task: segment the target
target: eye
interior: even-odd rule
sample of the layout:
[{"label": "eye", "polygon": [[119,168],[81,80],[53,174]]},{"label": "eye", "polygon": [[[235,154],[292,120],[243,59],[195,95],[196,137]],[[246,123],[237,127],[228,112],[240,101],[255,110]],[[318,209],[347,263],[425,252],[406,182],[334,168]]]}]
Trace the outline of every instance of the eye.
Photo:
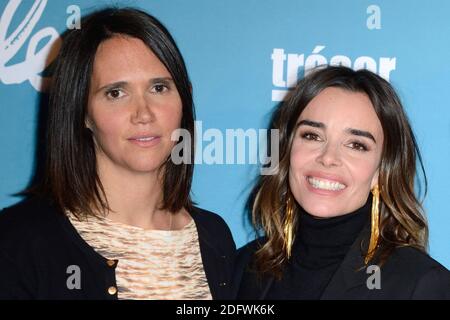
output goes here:
[{"label": "eye", "polygon": [[163,93],[169,90],[170,89],[169,86],[165,84],[159,83],[154,85],[151,90],[154,93]]},{"label": "eye", "polygon": [[320,137],[315,133],[309,132],[305,132],[300,134],[301,138],[306,140],[313,141],[321,141]]},{"label": "eye", "polygon": [[105,94],[108,99],[113,100],[119,99],[123,97],[125,94],[122,89],[118,88],[115,88],[108,90]]},{"label": "eye", "polygon": [[368,151],[369,149],[365,144],[361,142],[358,142],[354,141],[356,142],[351,142],[349,145],[349,147],[357,151],[364,152]]}]

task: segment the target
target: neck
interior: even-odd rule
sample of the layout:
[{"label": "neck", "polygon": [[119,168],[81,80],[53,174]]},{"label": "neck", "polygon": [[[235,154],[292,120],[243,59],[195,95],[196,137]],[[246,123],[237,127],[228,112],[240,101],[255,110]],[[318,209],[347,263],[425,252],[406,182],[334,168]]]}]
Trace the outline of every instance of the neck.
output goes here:
[{"label": "neck", "polygon": [[342,260],[366,224],[370,222],[370,218],[371,198],[369,198],[364,206],[348,214],[336,217],[324,219],[317,219],[305,211],[301,208],[296,242],[293,251],[301,265],[320,267]]},{"label": "neck", "polygon": [[134,172],[118,166],[108,161],[98,161],[98,172],[100,180],[103,186],[110,210],[107,214],[108,218],[114,221],[147,229],[170,229],[170,212],[164,211],[159,209],[162,201],[162,181],[157,171],[144,173]]}]

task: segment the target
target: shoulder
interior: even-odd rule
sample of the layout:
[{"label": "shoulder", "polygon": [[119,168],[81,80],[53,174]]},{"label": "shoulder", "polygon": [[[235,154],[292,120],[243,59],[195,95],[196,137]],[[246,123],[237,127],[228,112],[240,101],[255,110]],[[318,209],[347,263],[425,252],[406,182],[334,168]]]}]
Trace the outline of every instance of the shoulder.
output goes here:
[{"label": "shoulder", "polygon": [[196,207],[193,207],[190,213],[192,217],[197,225],[203,228],[207,228],[208,230],[222,232],[227,233],[231,233],[230,229],[225,221],[221,216],[216,213]]},{"label": "shoulder", "polygon": [[219,215],[210,211],[202,209],[194,206],[190,213],[196,224],[198,231],[199,237],[203,240],[209,243],[213,242],[219,247],[226,247],[227,252],[229,250],[235,251],[235,245],[231,231],[224,219]]},{"label": "shoulder", "polygon": [[[17,226],[24,225],[28,225],[32,223],[39,223],[39,221],[45,221],[54,217],[56,210],[51,201],[43,198],[31,197],[32,198],[27,198],[9,207],[5,208],[0,211],[0,228],[4,228],[12,225]],[[0,229],[2,231],[6,231],[1,229]]]},{"label": "shoulder", "polygon": [[197,207],[194,206],[190,213],[192,217],[196,222],[196,223],[211,227],[221,228],[223,229],[224,228],[228,229],[228,227],[226,223],[223,218],[219,215],[213,212]]},{"label": "shoulder", "polygon": [[17,248],[22,244],[29,243],[43,235],[51,235],[50,229],[54,230],[54,226],[57,219],[56,209],[52,205],[50,201],[34,197],[32,198],[26,199],[12,206],[6,208],[0,211],[0,248],[6,249],[8,246],[12,245]]},{"label": "shoulder", "polygon": [[256,252],[261,246],[265,244],[266,238],[264,237],[260,237],[250,242],[238,249],[237,254],[235,265],[235,272],[240,278],[249,271],[249,267]]},{"label": "shoulder", "polygon": [[414,274],[419,275],[431,269],[440,269],[444,271],[448,272],[448,270],[428,254],[414,247],[407,246],[405,247],[400,247],[395,249],[389,259],[391,264],[393,264],[396,268],[408,270]]},{"label": "shoulder", "polygon": [[267,240],[266,237],[261,237],[252,241],[241,247],[238,251],[238,260],[250,260],[256,252],[258,250],[262,247]]},{"label": "shoulder", "polygon": [[249,267],[256,252],[265,243],[266,239],[265,237],[261,237],[252,241],[248,243],[242,247],[237,251],[237,256],[235,266],[236,273],[242,275],[249,271]]},{"label": "shoulder", "polygon": [[238,250],[234,271],[234,280],[235,296],[239,299],[249,300],[259,299],[263,291],[265,286],[270,280],[270,276],[259,274],[253,267],[252,260],[257,250],[263,246],[266,241],[266,237],[262,237],[249,242]]},{"label": "shoulder", "polygon": [[392,275],[395,275],[397,285],[409,283],[411,287],[413,299],[450,299],[450,272],[442,265],[426,253],[415,248],[411,247],[401,247],[394,250],[386,264],[386,270],[390,270]]},{"label": "shoulder", "polygon": [[61,233],[59,226],[57,210],[54,209],[50,202],[42,199],[35,198],[31,198],[22,201],[10,207],[6,208],[0,212],[0,298],[12,299],[12,297],[16,298],[27,299],[33,298],[38,289],[39,281],[38,277],[41,277],[40,271],[45,270],[49,265],[49,261],[55,261],[55,247],[60,248],[63,253],[66,249],[61,239]]}]

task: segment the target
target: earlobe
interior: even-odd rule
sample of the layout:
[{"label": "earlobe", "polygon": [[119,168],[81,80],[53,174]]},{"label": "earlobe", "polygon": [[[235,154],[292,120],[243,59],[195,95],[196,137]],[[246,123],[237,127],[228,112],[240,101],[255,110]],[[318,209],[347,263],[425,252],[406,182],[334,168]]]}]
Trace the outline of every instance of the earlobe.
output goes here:
[{"label": "earlobe", "polygon": [[91,131],[92,131],[92,128],[90,119],[87,117],[86,116],[85,123],[85,127]]},{"label": "earlobe", "polygon": [[379,170],[378,168],[374,175],[371,182],[371,186],[370,189],[372,190],[375,186],[379,184]]}]

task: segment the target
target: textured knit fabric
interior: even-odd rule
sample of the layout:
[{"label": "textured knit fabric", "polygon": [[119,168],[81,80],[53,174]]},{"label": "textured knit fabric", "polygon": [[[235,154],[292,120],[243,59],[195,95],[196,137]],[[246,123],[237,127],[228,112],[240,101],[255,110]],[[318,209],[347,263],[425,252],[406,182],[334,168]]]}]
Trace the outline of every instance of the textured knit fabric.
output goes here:
[{"label": "textured knit fabric", "polygon": [[116,271],[116,277],[119,299],[211,299],[211,295],[203,267],[200,251],[198,236],[196,226],[192,219],[183,229],[170,231],[162,230],[148,230],[116,222],[106,218],[91,217],[87,220],[80,221],[70,213],[68,217],[80,235],[93,249],[106,258],[112,260],[118,260]]}]

